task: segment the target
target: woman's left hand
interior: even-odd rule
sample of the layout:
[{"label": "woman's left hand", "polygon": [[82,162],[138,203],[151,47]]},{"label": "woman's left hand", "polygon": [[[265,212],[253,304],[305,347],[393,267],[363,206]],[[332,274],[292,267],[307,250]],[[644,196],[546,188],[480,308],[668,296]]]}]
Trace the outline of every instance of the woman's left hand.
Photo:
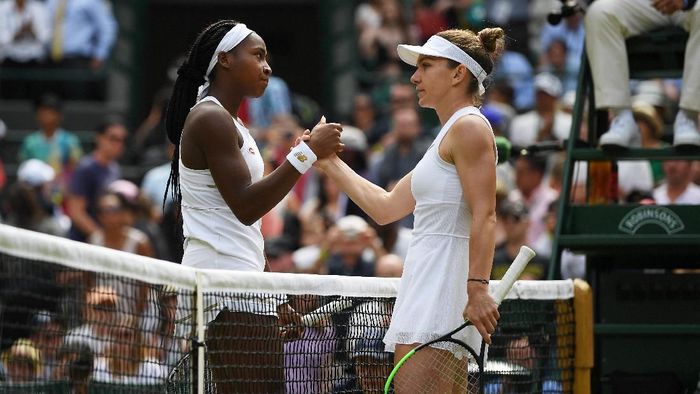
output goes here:
[{"label": "woman's left hand", "polygon": [[488,285],[477,282],[468,282],[468,302],[463,313],[464,320],[469,320],[479,332],[486,343],[491,345],[491,336],[495,331],[498,319],[500,318],[497,305],[488,292]]}]

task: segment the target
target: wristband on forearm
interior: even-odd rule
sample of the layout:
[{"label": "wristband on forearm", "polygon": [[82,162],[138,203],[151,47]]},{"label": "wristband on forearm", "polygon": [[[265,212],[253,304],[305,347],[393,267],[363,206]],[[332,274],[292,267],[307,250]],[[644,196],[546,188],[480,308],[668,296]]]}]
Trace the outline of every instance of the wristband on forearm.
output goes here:
[{"label": "wristband on forearm", "polygon": [[303,174],[311,168],[314,163],[317,159],[317,157],[308,145],[307,145],[302,140],[297,146],[293,147],[289,153],[286,157],[289,162],[302,174]]}]

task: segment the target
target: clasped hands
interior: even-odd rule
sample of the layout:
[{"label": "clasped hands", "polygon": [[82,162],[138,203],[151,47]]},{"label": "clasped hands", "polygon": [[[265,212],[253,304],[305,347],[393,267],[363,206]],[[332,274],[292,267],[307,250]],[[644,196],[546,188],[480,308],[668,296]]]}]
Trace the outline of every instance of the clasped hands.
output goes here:
[{"label": "clasped hands", "polygon": [[327,123],[324,115],[312,130],[305,130],[303,134],[294,141],[294,147],[303,141],[309,146],[316,155],[319,161],[334,156],[338,153],[343,151],[345,145],[341,141],[342,125],[338,123]]}]

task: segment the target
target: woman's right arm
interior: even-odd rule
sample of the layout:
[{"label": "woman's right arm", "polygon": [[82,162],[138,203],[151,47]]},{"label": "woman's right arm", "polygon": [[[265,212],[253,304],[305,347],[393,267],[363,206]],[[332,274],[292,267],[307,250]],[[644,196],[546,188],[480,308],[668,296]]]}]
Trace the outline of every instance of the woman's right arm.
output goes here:
[{"label": "woman's right arm", "polygon": [[396,221],[412,213],[415,207],[415,201],[410,189],[412,172],[408,174],[401,179],[391,191],[387,191],[367,180],[352,170],[349,166],[333,154],[329,159],[317,161],[317,166],[323,170],[348,196],[353,201],[377,223],[383,225]]},{"label": "woman's right arm", "polygon": [[[204,161],[199,168],[209,168],[217,188],[231,210],[242,223],[249,225],[254,223],[281,201],[294,185],[301,175],[287,160],[271,173],[257,182],[252,182],[249,170],[239,146],[239,134],[228,112],[218,107],[204,107],[189,114],[183,133],[183,144],[191,143],[193,149],[187,149],[195,160],[200,157]],[[316,126],[307,144],[320,159],[340,149],[340,125],[332,123]],[[183,148],[183,161],[187,155]]]}]

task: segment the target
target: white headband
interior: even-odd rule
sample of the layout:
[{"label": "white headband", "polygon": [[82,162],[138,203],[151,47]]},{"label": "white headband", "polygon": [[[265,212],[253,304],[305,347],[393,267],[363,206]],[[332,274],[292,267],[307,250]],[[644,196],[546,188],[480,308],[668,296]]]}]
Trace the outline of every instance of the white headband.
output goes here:
[{"label": "white headband", "polygon": [[233,49],[245,39],[249,35],[254,32],[247,28],[245,24],[239,23],[226,33],[226,34],[222,39],[215,50],[209,63],[205,76],[205,83],[198,88],[198,95],[197,100],[199,101],[207,95],[210,84],[209,76],[218,61],[218,54],[222,52],[227,52]]},{"label": "white headband", "polygon": [[484,82],[487,76],[487,74],[479,64],[469,55],[457,46],[445,38],[433,34],[423,46],[419,46],[402,44],[398,45],[397,50],[398,54],[402,61],[412,66],[416,66],[418,58],[421,55],[445,58],[452,60],[464,65],[471,72],[478,82],[480,95],[485,94]]}]

